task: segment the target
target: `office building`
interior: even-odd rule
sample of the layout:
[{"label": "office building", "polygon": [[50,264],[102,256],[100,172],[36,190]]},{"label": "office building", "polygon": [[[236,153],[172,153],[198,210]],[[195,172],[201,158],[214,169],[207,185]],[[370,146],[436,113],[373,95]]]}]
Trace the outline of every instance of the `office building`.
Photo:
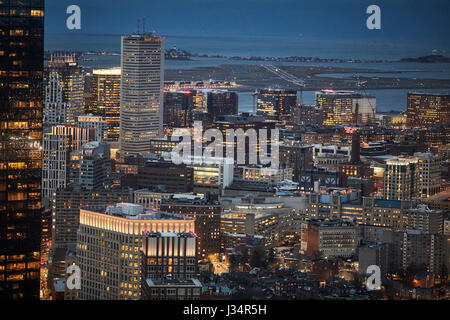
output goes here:
[{"label": "office building", "polygon": [[42,171],[42,197],[44,207],[48,207],[50,201],[58,188],[64,188],[70,181],[71,156],[73,152],[77,152],[84,143],[95,140],[95,128],[82,128],[70,126],[52,126],[50,132],[44,133],[43,140]]},{"label": "office building", "polygon": [[120,93],[120,140],[121,158],[130,155],[149,152],[150,148],[150,139],[160,137],[162,133],[163,117],[162,93],[164,82],[164,38],[150,34],[135,34],[122,37],[121,69],[122,68]]},{"label": "office building", "polygon": [[414,93],[407,93],[407,109],[406,113],[407,121],[406,123],[408,128],[426,128],[431,127],[437,124],[446,125],[450,123],[450,94],[436,94]]},{"label": "office building", "polygon": [[152,232],[146,234],[142,250],[142,265],[143,271],[141,300],[199,300],[203,286],[196,278],[198,274],[198,267],[196,255],[196,236],[192,233],[158,232]]},{"label": "office building", "polygon": [[293,90],[265,89],[261,89],[256,91],[257,103],[257,113],[265,116],[270,119],[282,121],[292,121],[297,108],[297,91]]},{"label": "office building", "polygon": [[72,151],[72,136],[65,134],[61,134],[45,133],[43,139],[42,175],[42,199],[43,197],[44,207],[47,200],[51,199],[58,188],[65,187],[68,182],[70,165],[70,155]]},{"label": "office building", "polygon": [[319,108],[314,105],[301,105],[298,107],[299,119],[299,124],[304,125],[309,125],[313,126],[315,125],[319,126],[322,125],[323,121],[323,111]]},{"label": "office building", "polygon": [[177,146],[179,142],[175,140],[175,141],[170,140],[172,139],[166,138],[155,138],[150,140],[150,153],[152,154],[161,156],[165,153],[169,153]]},{"label": "office building", "polygon": [[101,116],[103,120],[107,122],[107,127],[106,140],[115,142],[119,140],[120,128],[120,94],[121,72],[121,68],[99,69],[94,69],[92,73],[92,84],[93,106],[93,111],[95,115]]},{"label": "office building", "polygon": [[298,182],[300,173],[306,170],[313,168],[313,161],[312,152],[313,148],[311,145],[307,145],[294,143],[295,144],[281,144],[279,147],[279,160],[280,166],[291,166],[293,170],[293,175],[292,179],[294,182]]},{"label": "office building", "polygon": [[231,185],[234,175],[234,171],[233,160],[230,158],[221,158],[217,157],[213,158],[203,157],[192,157],[192,163],[187,166],[193,169],[193,174],[194,186],[199,192],[221,190]]},{"label": "office building", "polygon": [[71,160],[71,179],[73,182],[81,185],[83,189],[90,190],[101,188],[107,185],[107,179],[110,173],[110,147],[108,143],[96,141],[85,143],[78,152],[72,153]]},{"label": "office building", "polygon": [[228,115],[234,115],[238,114],[238,94],[235,92],[231,92],[224,90],[209,90],[205,92],[206,98],[206,113],[198,120],[204,120],[205,123],[202,125],[210,125],[218,120],[219,116]]},{"label": "office building", "polygon": [[[77,299],[86,300],[139,300],[141,296],[143,263],[141,250],[146,239],[146,234],[153,232],[167,233],[189,233],[194,232],[194,221],[177,215],[154,211],[144,211],[142,206],[128,203],[123,203],[107,208],[106,212],[97,212],[80,209],[80,223],[77,241],[77,262],[81,270],[81,288]],[[195,254],[195,247],[192,252]]]},{"label": "office building", "polygon": [[52,249],[64,248],[65,250],[72,245],[76,245],[77,230],[79,226],[79,220],[80,208],[87,209],[93,211],[100,211],[107,205],[111,205],[123,202],[127,203],[133,201],[133,191],[129,189],[123,189],[119,188],[113,189],[108,189],[102,188],[94,190],[88,190],[84,189],[78,184],[72,184],[64,188],[58,189],[52,203],[53,228],[52,229]]},{"label": "office building", "polygon": [[339,219],[315,219],[307,222],[307,228],[303,231],[302,242],[307,242],[302,244],[302,248],[307,248],[304,250],[306,255],[314,257],[320,257],[320,255],[327,258],[350,257],[356,253],[357,243],[357,229],[355,224],[350,221]]},{"label": "office building", "polygon": [[1,27],[0,36],[0,151],[0,264],[0,299],[39,299],[40,279],[39,280],[41,233],[41,161],[43,102],[44,18],[44,0],[22,1],[0,1],[0,23]]},{"label": "office building", "polygon": [[202,285],[196,278],[198,274],[198,267],[196,255],[196,235],[192,233],[158,232],[148,232],[143,243],[142,254],[142,300],[199,300],[201,293]]},{"label": "office building", "polygon": [[176,90],[164,90],[164,125],[170,128],[176,128],[185,127],[187,128],[192,127],[193,118],[192,111],[194,107],[193,104],[193,92],[190,90],[174,91]]},{"label": "office building", "polygon": [[81,149],[81,147],[84,143],[92,141],[96,141],[96,133],[95,128],[91,127],[82,128],[77,126],[57,125],[59,126],[53,126],[47,131],[54,135],[65,135],[71,137],[71,147],[73,151],[77,151]]},{"label": "office building", "polygon": [[[352,91],[321,90],[320,92],[316,92],[316,107],[322,110],[323,118],[323,125],[351,124],[358,123],[360,124],[365,123],[373,123],[375,118],[376,110],[376,101],[375,97],[356,93]],[[358,114],[358,119],[356,119],[356,114]]]},{"label": "office building", "polygon": [[364,215],[361,220],[363,224],[380,227],[386,227],[392,230],[400,232],[406,231],[408,220],[408,210],[416,207],[416,201],[408,199],[400,200],[379,199],[372,197],[363,197],[362,207],[364,208]]},{"label": "office building", "polygon": [[76,62],[75,54],[57,53],[53,53],[46,69],[45,76],[44,124],[48,126],[61,125],[73,125],[77,122],[77,117],[84,112],[84,77],[82,69]]},{"label": "office building", "polygon": [[157,282],[174,279],[191,279],[197,277],[198,269],[196,254],[197,250],[196,237],[194,233],[178,232],[147,232],[143,241],[142,251],[143,257],[142,265],[143,269],[143,275],[146,279],[150,279],[154,282]]}]

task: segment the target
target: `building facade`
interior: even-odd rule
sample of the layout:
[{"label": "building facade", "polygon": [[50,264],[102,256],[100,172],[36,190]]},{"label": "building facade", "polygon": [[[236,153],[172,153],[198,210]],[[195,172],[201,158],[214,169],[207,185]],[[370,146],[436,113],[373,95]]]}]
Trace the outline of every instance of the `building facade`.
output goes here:
[{"label": "building facade", "polygon": [[121,65],[122,71],[121,77],[120,98],[120,148],[122,157],[129,155],[144,153],[149,152],[150,148],[150,139],[161,136],[162,132],[163,116],[162,93],[164,82],[164,38],[151,34],[136,34],[122,37]]},{"label": "building facade", "polygon": [[437,124],[446,125],[450,123],[450,95],[446,94],[436,94],[414,93],[407,93],[407,109],[406,113],[407,121],[407,128],[427,128]]},{"label": "building facade", "polygon": [[118,141],[120,132],[120,94],[121,72],[121,68],[112,68],[110,69],[94,69],[92,75],[93,76],[92,83],[93,105],[94,103],[93,109],[96,115],[101,116],[107,124],[107,129],[106,140],[111,141]]},{"label": "building facade", "polygon": [[77,239],[77,262],[81,270],[81,287],[78,298],[82,300],[137,300],[141,299],[142,267],[142,249],[147,233],[152,232],[164,232],[187,233],[194,232],[194,221],[179,216],[158,212],[143,212],[142,206],[124,203],[111,207],[106,213],[80,210],[80,227]]},{"label": "building facade", "polygon": [[73,125],[77,122],[77,117],[84,112],[84,77],[82,69],[77,63],[74,54],[58,53],[53,53],[46,69],[45,76],[44,124],[52,126],[55,125]]},{"label": "building facade", "polygon": [[297,108],[297,91],[293,90],[262,89],[256,92],[257,100],[257,113],[265,116],[275,120],[285,121],[289,121],[293,119]]},{"label": "building facade", "polygon": [[23,1],[0,1],[0,23],[1,27],[0,38],[0,169],[0,299],[39,299],[40,281],[39,277],[41,233],[41,174],[43,105],[44,19],[44,0],[25,0]]},{"label": "building facade", "polygon": [[[376,97],[359,94],[352,91],[345,91],[323,90],[316,93],[316,107],[323,111],[323,125],[351,124],[356,123],[373,123],[376,112]],[[356,118],[356,114],[358,114],[358,118]]]}]

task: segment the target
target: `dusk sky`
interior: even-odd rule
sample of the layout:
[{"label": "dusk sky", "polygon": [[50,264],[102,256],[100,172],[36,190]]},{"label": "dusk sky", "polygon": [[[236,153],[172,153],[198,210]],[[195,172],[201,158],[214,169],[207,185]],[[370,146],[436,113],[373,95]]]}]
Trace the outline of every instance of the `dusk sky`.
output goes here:
[{"label": "dusk sky", "polygon": [[[120,1],[102,0],[47,0],[46,5],[46,33],[74,32],[66,29],[65,24],[67,16],[66,9],[70,4],[80,5],[82,16],[82,30],[77,32],[96,34],[121,34],[134,32],[137,28],[137,18],[145,17],[147,21],[147,28],[164,35],[221,36],[291,36],[341,38],[364,38],[382,40],[386,39],[411,40],[424,39],[449,43],[450,36],[450,0],[391,0],[387,1],[361,0],[163,0],[124,0]],[[367,18],[366,9],[370,4],[378,4],[381,9],[381,30],[369,30],[365,27]]]}]

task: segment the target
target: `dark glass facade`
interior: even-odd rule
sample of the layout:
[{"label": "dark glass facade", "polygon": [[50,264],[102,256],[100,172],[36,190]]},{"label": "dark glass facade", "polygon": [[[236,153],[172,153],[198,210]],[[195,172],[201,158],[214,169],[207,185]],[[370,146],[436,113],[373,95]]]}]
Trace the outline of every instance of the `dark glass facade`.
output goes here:
[{"label": "dark glass facade", "polygon": [[0,0],[0,299],[39,299],[40,246],[42,213],[41,206],[41,158],[43,91],[42,83],[43,74],[44,0]]}]

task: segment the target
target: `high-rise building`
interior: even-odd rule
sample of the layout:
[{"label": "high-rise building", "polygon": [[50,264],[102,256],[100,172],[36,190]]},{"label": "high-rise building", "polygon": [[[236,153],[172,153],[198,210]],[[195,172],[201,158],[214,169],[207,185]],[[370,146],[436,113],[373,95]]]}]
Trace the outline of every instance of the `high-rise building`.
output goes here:
[{"label": "high-rise building", "polygon": [[415,158],[411,159],[401,158],[396,159],[391,159],[387,161],[383,179],[383,198],[390,200],[403,200],[418,196],[417,190],[418,178],[417,159]]},{"label": "high-rise building", "polygon": [[118,141],[120,132],[120,94],[121,72],[121,68],[101,69],[94,69],[92,75],[92,82],[93,108],[95,114],[101,116],[107,124],[107,131],[106,140],[111,141]]},{"label": "high-rise building", "polygon": [[196,278],[198,271],[198,266],[196,256],[196,235],[192,233],[158,232],[148,232],[143,242],[142,255],[142,290],[141,299],[146,300],[198,300],[201,294],[202,285]]},{"label": "high-rise building", "polygon": [[293,175],[292,180],[298,183],[300,173],[304,171],[313,167],[312,150],[313,149],[311,145],[306,145],[299,143],[295,143],[293,144],[283,144],[279,146],[279,158],[280,166],[287,165],[291,166],[293,170]]},{"label": "high-rise building", "polygon": [[163,116],[162,93],[164,82],[164,38],[150,34],[135,34],[122,37],[121,69],[122,68],[120,96],[120,142],[121,156],[124,156],[149,152],[150,148],[150,139],[161,136],[162,132]]},{"label": "high-rise building", "polygon": [[78,65],[74,54],[58,53],[53,53],[46,69],[45,78],[44,125],[75,124],[78,116],[84,112],[84,78],[82,68]]},{"label": "high-rise building", "polygon": [[228,115],[233,115],[238,113],[238,96],[236,92],[231,92],[224,90],[213,90],[211,91],[207,91],[206,96],[206,121],[210,124],[214,123],[218,118],[219,116]]},{"label": "high-rise building", "polygon": [[142,248],[143,256],[143,272],[146,278],[154,281],[170,279],[189,279],[194,278],[197,274],[196,243],[196,236],[192,233],[160,232],[150,232],[145,235]]},{"label": "high-rise building", "polygon": [[288,121],[292,120],[296,111],[297,107],[297,91],[293,90],[267,89],[262,89],[257,91],[257,113],[261,114],[276,120],[284,121],[284,120]]},{"label": "high-rise building", "polygon": [[[376,110],[376,97],[359,94],[352,91],[345,91],[323,90],[316,93],[316,106],[323,111],[323,124],[328,125],[362,123],[371,123],[374,121]],[[356,114],[358,114],[358,119],[356,119]]]},{"label": "high-rise building", "polygon": [[420,230],[410,229],[403,233],[402,246],[400,253],[402,258],[402,267],[405,271],[410,265],[419,266],[425,266],[428,272],[436,274],[440,274],[445,263],[445,258],[448,244],[447,243],[447,236],[440,234],[432,234],[424,232]]},{"label": "high-rise building", "polygon": [[59,188],[64,188],[70,180],[71,153],[79,150],[84,143],[95,140],[95,129],[91,128],[82,128],[71,126],[53,126],[50,132],[44,134],[43,139],[42,174],[42,197],[45,208],[47,207],[55,192]]},{"label": "high-rise building", "polygon": [[106,185],[106,181],[109,175],[110,169],[110,147],[108,143],[96,141],[85,143],[78,152],[72,154],[71,161],[71,171],[72,169],[71,179],[76,183],[80,184],[83,189],[90,190],[100,188]]},{"label": "high-rise building", "polygon": [[408,93],[407,98],[407,109],[406,113],[407,119],[407,127],[411,128],[415,127],[426,128],[437,124],[446,125],[450,123],[450,94],[436,94],[414,93]]},{"label": "high-rise building", "polygon": [[41,206],[41,160],[43,100],[44,22],[44,0],[24,0],[22,1],[0,1],[0,8],[0,147],[0,292],[0,299],[39,299],[40,279],[39,280],[42,211]]},{"label": "high-rise building", "polygon": [[98,211],[104,209],[105,205],[112,205],[123,202],[131,202],[133,198],[133,192],[129,189],[107,189],[103,188],[92,190],[86,190],[77,184],[72,184],[64,188],[58,189],[55,197],[52,202],[53,228],[52,241],[52,249],[63,248],[67,248],[71,245],[76,244],[77,231],[79,224],[79,220],[80,208],[88,209],[92,211]]},{"label": "high-rise building", "polygon": [[[128,203],[122,203],[112,207],[107,208],[106,212],[97,212],[85,210],[80,210],[80,223],[77,241],[77,262],[81,270],[81,289],[77,298],[84,300],[100,300],[104,299],[117,300],[139,300],[141,295],[142,271],[142,248],[147,233],[152,232],[189,233],[194,232],[194,220],[177,215],[153,211],[149,212],[143,211],[142,206]],[[195,247],[193,251],[195,255]]]},{"label": "high-rise building", "polygon": [[170,128],[191,127],[193,118],[192,113],[193,107],[193,92],[190,90],[176,91],[170,90],[164,92],[164,125]]},{"label": "high-rise building", "polygon": [[96,135],[95,128],[91,127],[83,128],[76,126],[69,126],[57,125],[59,126],[54,126],[50,128],[49,132],[54,135],[66,135],[71,136],[71,140],[72,142],[71,147],[73,151],[79,150],[83,144],[87,142],[96,140]]},{"label": "high-rise building", "polygon": [[306,125],[322,125],[323,121],[323,111],[314,105],[300,105],[298,108],[298,112],[299,124]]},{"label": "high-rise building", "polygon": [[45,133],[43,139],[42,175],[42,196],[44,204],[46,199],[51,199],[54,193],[58,188],[66,186],[69,177],[70,155],[72,151],[72,136],[65,134],[59,134]]},{"label": "high-rise building", "polygon": [[418,178],[418,195],[423,198],[427,198],[440,192],[441,174],[441,158],[436,156],[431,153],[415,153],[414,155],[418,160],[417,164],[419,173]]}]

